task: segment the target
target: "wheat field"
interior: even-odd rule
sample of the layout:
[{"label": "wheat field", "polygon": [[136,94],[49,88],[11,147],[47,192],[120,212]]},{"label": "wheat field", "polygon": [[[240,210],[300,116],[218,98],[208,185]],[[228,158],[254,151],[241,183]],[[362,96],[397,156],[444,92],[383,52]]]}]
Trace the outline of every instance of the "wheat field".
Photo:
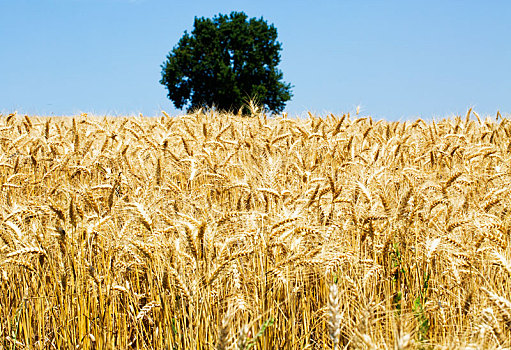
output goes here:
[{"label": "wheat field", "polygon": [[9,115],[0,116],[0,308],[0,349],[469,349],[495,349],[511,347],[511,307],[510,196],[511,122],[501,116],[482,118],[469,109],[467,115],[437,121],[389,122],[351,115],[296,118],[258,114],[248,118],[206,110],[178,117],[98,117],[83,115],[68,118]]}]

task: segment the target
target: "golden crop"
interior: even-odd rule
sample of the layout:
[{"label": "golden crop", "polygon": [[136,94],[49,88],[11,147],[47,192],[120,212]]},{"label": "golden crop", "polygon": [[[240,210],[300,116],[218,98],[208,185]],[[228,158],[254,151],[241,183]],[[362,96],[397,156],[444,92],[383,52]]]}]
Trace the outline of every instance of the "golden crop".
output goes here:
[{"label": "golden crop", "polygon": [[411,349],[416,348],[465,349],[511,347],[511,266],[510,237],[511,124],[508,119],[482,120],[470,110],[465,118],[456,117],[436,122],[388,122],[347,116],[310,117],[305,120],[259,115],[250,118],[205,111],[178,117],[145,118],[141,117],[100,118],[83,115],[71,118],[0,116],[0,349]]}]

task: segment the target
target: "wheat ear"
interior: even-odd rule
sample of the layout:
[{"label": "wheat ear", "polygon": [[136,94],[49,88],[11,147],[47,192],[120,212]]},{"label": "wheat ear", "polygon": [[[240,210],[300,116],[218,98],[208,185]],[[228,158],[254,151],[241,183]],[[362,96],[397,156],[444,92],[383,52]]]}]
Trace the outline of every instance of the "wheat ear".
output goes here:
[{"label": "wheat ear", "polygon": [[340,350],[339,340],[340,342],[340,327],[342,319],[342,314],[340,313],[339,306],[340,308],[339,301],[338,288],[336,284],[332,284],[329,289],[328,304],[328,319],[327,323],[328,327],[329,335],[333,345],[333,350]]}]

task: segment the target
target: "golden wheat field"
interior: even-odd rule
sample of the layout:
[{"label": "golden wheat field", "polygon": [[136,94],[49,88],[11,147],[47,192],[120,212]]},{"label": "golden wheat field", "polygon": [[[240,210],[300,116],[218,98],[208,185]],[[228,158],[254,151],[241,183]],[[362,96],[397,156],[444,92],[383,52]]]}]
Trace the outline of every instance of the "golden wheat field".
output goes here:
[{"label": "golden wheat field", "polygon": [[0,116],[0,349],[443,349],[493,349],[511,347],[511,253],[509,247],[511,224],[511,121],[501,118],[482,118],[469,110],[468,115],[439,121],[389,122],[347,115],[301,118],[254,116],[247,118],[205,110],[179,117],[98,117],[83,115],[67,118],[8,115]]}]

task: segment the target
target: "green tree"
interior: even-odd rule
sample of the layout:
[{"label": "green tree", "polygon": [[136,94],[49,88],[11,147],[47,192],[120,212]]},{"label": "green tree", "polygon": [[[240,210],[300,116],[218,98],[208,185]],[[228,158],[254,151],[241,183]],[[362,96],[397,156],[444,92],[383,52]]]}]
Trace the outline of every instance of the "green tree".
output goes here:
[{"label": "green tree", "polygon": [[253,18],[249,20],[244,12],[232,12],[229,16],[220,14],[212,19],[195,17],[193,30],[190,35],[186,32],[169,54],[162,66],[162,78],[159,82],[168,89],[168,97],[179,110],[187,106],[189,111],[201,107],[214,107],[226,111],[246,110],[248,101],[254,101],[259,105],[273,112],[282,112],[286,102],[292,97],[290,84],[282,82],[283,73],[277,69],[280,60],[281,43],[277,42],[277,29],[262,19]]}]

